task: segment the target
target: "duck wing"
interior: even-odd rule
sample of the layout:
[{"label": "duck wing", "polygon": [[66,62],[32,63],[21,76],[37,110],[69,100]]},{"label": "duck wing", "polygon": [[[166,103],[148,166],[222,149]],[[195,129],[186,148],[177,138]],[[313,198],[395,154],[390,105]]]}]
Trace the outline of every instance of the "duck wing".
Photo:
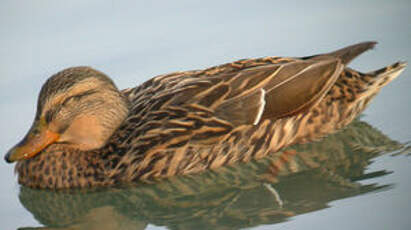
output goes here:
[{"label": "duck wing", "polygon": [[297,114],[305,111],[318,103],[332,86],[344,68],[344,66],[339,59],[330,57],[329,59],[298,61],[281,64],[273,64],[246,69],[232,74],[223,74],[223,76],[213,76],[221,81],[212,81],[213,85],[202,90],[196,89],[197,93],[185,98],[186,103],[196,104],[214,112],[216,117],[227,121],[233,124],[234,126],[250,124],[258,124],[261,119],[276,119]]}]

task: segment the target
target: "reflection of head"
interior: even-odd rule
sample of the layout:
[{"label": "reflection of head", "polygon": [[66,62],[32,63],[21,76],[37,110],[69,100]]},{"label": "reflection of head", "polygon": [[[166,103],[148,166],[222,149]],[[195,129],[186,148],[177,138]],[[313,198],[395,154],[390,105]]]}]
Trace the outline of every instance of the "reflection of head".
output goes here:
[{"label": "reflection of head", "polygon": [[[385,136],[364,122],[355,121],[345,131],[329,136],[320,142],[296,146],[286,151],[297,151],[284,162],[284,154],[275,154],[261,160],[227,167],[197,175],[178,177],[155,184],[146,184],[123,188],[104,188],[91,191],[77,190],[53,192],[22,187],[20,193],[20,201],[35,217],[38,221],[47,226],[69,226],[80,221],[87,221],[88,216],[112,213],[120,217],[112,220],[125,222],[124,217],[131,223],[148,223],[182,229],[192,229],[196,226],[203,226],[207,228],[223,229],[242,228],[285,221],[287,217],[326,208],[328,202],[335,200],[385,188],[388,185],[362,185],[352,182],[365,178],[384,175],[385,171],[366,174],[364,170],[372,158],[379,156],[381,153],[398,149],[401,145]],[[272,189],[268,189],[266,178],[270,182]],[[277,171],[273,173],[273,165]],[[282,159],[282,165],[277,164]]]}]

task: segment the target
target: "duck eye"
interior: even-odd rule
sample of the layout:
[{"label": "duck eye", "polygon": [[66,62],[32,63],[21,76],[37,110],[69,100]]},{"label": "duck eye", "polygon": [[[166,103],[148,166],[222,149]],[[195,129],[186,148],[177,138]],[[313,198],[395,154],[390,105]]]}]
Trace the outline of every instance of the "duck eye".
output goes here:
[{"label": "duck eye", "polygon": [[88,96],[97,92],[98,91],[94,89],[90,89],[90,90],[85,91],[81,93],[67,97],[62,103],[63,107],[64,106],[70,102],[75,101],[75,100],[78,101],[84,97]]}]

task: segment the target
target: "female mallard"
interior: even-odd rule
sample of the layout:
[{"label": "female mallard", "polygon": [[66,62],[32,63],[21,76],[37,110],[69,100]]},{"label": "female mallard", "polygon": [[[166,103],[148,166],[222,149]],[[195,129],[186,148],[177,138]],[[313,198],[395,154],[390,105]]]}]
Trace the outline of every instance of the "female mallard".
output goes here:
[{"label": "female mallard", "polygon": [[215,168],[239,161],[246,162],[254,158],[260,158],[293,144],[314,140],[348,124],[359,114],[382,87],[400,74],[407,64],[400,62],[373,72],[363,74],[345,66],[358,55],[374,46],[376,42],[364,42],[331,53],[299,58],[289,58],[273,57],[243,60],[199,71],[178,72],[155,77],[138,87],[119,91],[111,80],[102,73],[87,67],[76,67],[63,70],[47,80],[40,92],[35,120],[30,130],[23,140],[8,152],[5,159],[9,162],[19,161],[16,166],[19,183],[30,187],[59,188],[112,185],[117,183],[168,177],[179,174],[187,174]]}]

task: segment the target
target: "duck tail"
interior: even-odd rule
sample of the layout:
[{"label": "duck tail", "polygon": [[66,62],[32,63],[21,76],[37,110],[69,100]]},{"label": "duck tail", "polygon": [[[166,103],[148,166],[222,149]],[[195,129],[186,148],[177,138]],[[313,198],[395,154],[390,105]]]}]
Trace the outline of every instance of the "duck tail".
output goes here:
[{"label": "duck tail", "polygon": [[407,65],[407,62],[400,61],[393,64],[374,71],[369,72],[364,75],[369,76],[371,77],[368,84],[370,89],[371,88],[381,88],[393,80],[401,74],[404,70]]}]

